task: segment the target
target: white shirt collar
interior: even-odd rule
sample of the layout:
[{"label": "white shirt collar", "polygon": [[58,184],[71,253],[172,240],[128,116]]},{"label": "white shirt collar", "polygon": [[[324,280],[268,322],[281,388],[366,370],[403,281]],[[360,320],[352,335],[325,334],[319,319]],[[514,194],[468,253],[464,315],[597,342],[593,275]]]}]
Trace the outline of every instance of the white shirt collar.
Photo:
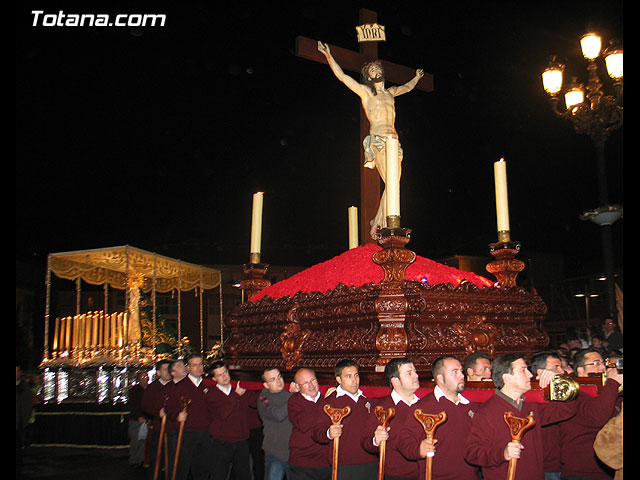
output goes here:
[{"label": "white shirt collar", "polygon": [[166,380],[159,378],[158,379],[158,380],[163,386],[166,385],[172,381],[170,380]]},{"label": "white shirt collar", "polygon": [[405,403],[406,405],[411,406],[417,402],[419,401],[419,397],[414,393],[410,403],[408,403],[394,390],[392,390],[391,397],[395,405],[396,405],[401,401]]},{"label": "white shirt collar", "polygon": [[[438,385],[436,385],[436,386],[433,393],[437,401],[439,402],[441,397],[443,397],[450,401],[445,395],[444,393]],[[459,403],[466,404],[470,403],[469,400],[464,397],[460,394],[458,394],[458,402],[451,402],[457,405]]]},{"label": "white shirt collar", "polygon": [[313,397],[306,395],[301,392],[300,393],[305,399],[314,403],[317,403],[317,401],[320,397],[321,395],[319,391],[318,392],[315,397]]},{"label": "white shirt collar", "polygon": [[188,374],[189,379],[190,379],[195,386],[198,387],[202,381],[202,377],[196,377],[190,374]]},{"label": "white shirt collar", "polygon": [[342,385],[338,385],[336,389],[336,397],[341,397],[339,396],[347,395],[357,403],[360,396],[364,396],[362,390],[358,389],[357,393],[353,394],[345,390],[340,386]]},{"label": "white shirt collar", "polygon": [[231,392],[232,388],[232,385],[231,384],[224,386],[220,384],[216,384],[216,387],[228,396]]}]

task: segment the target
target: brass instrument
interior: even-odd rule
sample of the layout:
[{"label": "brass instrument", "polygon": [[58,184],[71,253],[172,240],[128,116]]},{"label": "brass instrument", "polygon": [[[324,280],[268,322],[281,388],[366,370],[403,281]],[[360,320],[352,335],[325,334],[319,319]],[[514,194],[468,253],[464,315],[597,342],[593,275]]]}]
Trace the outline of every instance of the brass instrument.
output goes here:
[{"label": "brass instrument", "polygon": [[549,386],[545,387],[543,393],[545,400],[556,401],[570,401],[576,399],[580,391],[580,385],[576,379],[569,375],[562,374],[556,375],[551,379]]}]

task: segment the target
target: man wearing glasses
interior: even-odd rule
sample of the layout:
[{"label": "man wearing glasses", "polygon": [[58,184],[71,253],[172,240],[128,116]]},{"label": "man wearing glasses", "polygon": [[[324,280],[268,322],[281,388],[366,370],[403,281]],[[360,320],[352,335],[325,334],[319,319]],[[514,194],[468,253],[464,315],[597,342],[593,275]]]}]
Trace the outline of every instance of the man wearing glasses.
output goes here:
[{"label": "man wearing glasses", "polygon": [[562,441],[561,458],[562,479],[577,480],[585,478],[609,480],[612,476],[612,471],[597,459],[593,446],[597,433],[609,420],[620,412],[622,401],[622,396],[618,394],[618,388],[623,382],[623,373],[616,368],[607,368],[602,356],[596,349],[590,348],[577,351],[573,361],[575,371],[578,377],[598,376],[605,374],[606,380],[605,385],[595,398],[581,391],[577,399],[577,413],[573,418],[561,424]]},{"label": "man wearing glasses", "polygon": [[621,332],[616,329],[617,326],[613,319],[605,319],[602,328],[604,335],[604,345],[608,352],[612,352],[616,350],[622,351],[623,347],[623,336]]},{"label": "man wearing glasses", "polygon": [[[507,477],[509,463],[512,458],[518,459],[518,472],[528,472],[523,478],[544,478],[544,455],[542,433],[543,426],[568,419],[575,414],[576,401],[566,402],[540,403],[526,401],[524,394],[530,390],[533,375],[529,370],[526,362],[522,356],[517,354],[505,354],[496,358],[492,365],[492,379],[497,389],[494,394],[479,407],[473,418],[471,429],[466,441],[465,458],[470,464],[481,467],[484,480],[502,480]],[[504,421],[504,414],[509,411],[521,419],[531,415],[536,419],[535,425],[525,433],[521,442],[512,441],[510,431]],[[545,388],[556,373],[549,370],[545,370],[537,376],[541,388]]]},{"label": "man wearing glasses", "polygon": [[[544,457],[544,464],[545,480],[561,480],[561,450],[558,446],[562,444],[561,437],[561,423],[553,423],[542,428],[542,434]],[[549,350],[536,353],[532,356],[529,369],[532,374],[539,375],[544,371],[550,371],[559,374],[568,374],[563,367],[562,357],[555,351]]]}]

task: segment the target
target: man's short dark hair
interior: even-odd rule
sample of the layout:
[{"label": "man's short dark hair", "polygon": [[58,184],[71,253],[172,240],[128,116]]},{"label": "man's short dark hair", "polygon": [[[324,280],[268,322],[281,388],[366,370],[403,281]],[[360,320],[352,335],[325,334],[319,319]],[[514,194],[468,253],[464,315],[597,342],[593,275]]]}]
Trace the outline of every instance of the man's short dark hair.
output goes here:
[{"label": "man's short dark hair", "polygon": [[194,358],[202,358],[202,355],[198,353],[194,353],[187,355],[184,360],[185,364],[185,365],[189,365],[190,360]]},{"label": "man's short dark hair", "polygon": [[393,388],[391,381],[392,378],[399,378],[399,371],[401,366],[407,364],[413,364],[413,362],[410,358],[406,357],[400,357],[389,360],[385,366],[384,373],[386,379],[389,387]]},{"label": "man's short dark hair", "polygon": [[350,359],[342,359],[344,360],[340,360],[335,366],[334,369],[334,373],[336,377],[340,377],[342,372],[344,368],[351,367],[355,367],[356,369],[360,369],[359,368],[358,364],[354,361]]},{"label": "man's short dark hair", "polygon": [[270,371],[277,370],[279,371],[279,368],[274,366],[269,366],[264,369],[261,375],[262,381],[265,382],[266,382],[266,373]]},{"label": "man's short dark hair", "polygon": [[586,360],[586,355],[590,353],[596,353],[601,356],[601,352],[599,350],[592,347],[588,347],[590,348],[581,349],[575,353],[572,359],[573,368],[577,370],[578,367],[584,367]]},{"label": "man's short dark hair", "polygon": [[500,389],[504,386],[504,382],[502,378],[503,374],[513,374],[513,368],[512,364],[517,360],[523,358],[523,355],[512,353],[510,354],[505,354],[497,357],[493,360],[492,367],[492,380],[496,388]]},{"label": "man's short dark hair", "polygon": [[156,371],[160,370],[161,367],[166,364],[169,367],[171,363],[169,360],[165,359],[157,362],[156,361],[155,367]]},{"label": "man's short dark hair", "polygon": [[225,362],[221,360],[217,360],[211,364],[209,371],[212,372],[216,369],[221,368],[223,367],[228,369],[226,362]]},{"label": "man's short dark hair", "polygon": [[545,370],[546,368],[547,359],[550,357],[557,359],[561,361],[562,359],[559,353],[550,349],[549,351],[542,351],[537,353],[532,356],[529,368],[531,373],[536,377],[538,369]]},{"label": "man's short dark hair", "polygon": [[468,368],[473,369],[478,359],[487,359],[490,363],[492,360],[491,356],[487,353],[482,351],[474,352],[467,356],[464,363],[464,367],[465,377]]},{"label": "man's short dark hair", "polygon": [[434,380],[436,380],[437,376],[443,373],[444,369],[444,364],[445,360],[450,359],[457,360],[457,358],[451,355],[443,355],[435,359],[432,365],[432,375]]}]

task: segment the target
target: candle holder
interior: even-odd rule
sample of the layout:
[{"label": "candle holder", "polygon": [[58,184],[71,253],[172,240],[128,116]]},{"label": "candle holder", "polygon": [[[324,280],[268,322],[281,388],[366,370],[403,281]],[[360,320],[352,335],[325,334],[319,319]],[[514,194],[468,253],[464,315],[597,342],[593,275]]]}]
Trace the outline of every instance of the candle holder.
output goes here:
[{"label": "candle holder", "polygon": [[376,371],[383,371],[387,362],[393,358],[405,356],[408,348],[408,337],[405,327],[406,312],[409,308],[409,302],[405,294],[404,284],[406,280],[405,273],[408,266],[416,260],[416,253],[405,248],[410,239],[411,230],[397,227],[391,228],[387,227],[378,230],[378,243],[384,248],[373,255],[372,260],[383,268],[385,276],[380,285],[380,290],[374,304],[379,324],[379,330],[376,336],[376,347],[378,351],[378,357],[375,368]]},{"label": "candle holder", "polygon": [[510,230],[502,230],[497,232],[498,234],[498,243],[506,243],[511,242]]},{"label": "candle holder", "polygon": [[[504,287],[511,287],[516,286],[516,279],[518,274],[525,269],[525,263],[514,257],[520,252],[521,242],[507,240],[489,244],[490,249],[490,253],[496,260],[486,265],[486,270],[496,276],[499,286]],[[499,232],[499,238],[511,238],[508,231]]]},{"label": "candle holder", "polygon": [[[409,242],[410,238],[411,229],[401,227],[400,216],[396,215],[386,216],[387,223],[387,227],[379,227],[373,235],[373,239],[377,241],[383,247],[389,242],[395,243],[399,242],[405,244]],[[391,238],[393,237],[403,237],[401,238]],[[406,242],[402,239],[406,239]]]},{"label": "candle holder", "polygon": [[254,294],[271,285],[271,282],[264,277],[268,268],[268,264],[259,263],[259,254],[252,254],[250,260],[254,260],[256,255],[257,255],[258,263],[251,262],[243,266],[243,273],[244,277],[240,285],[245,294],[245,301],[251,298]]}]

